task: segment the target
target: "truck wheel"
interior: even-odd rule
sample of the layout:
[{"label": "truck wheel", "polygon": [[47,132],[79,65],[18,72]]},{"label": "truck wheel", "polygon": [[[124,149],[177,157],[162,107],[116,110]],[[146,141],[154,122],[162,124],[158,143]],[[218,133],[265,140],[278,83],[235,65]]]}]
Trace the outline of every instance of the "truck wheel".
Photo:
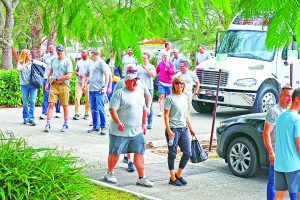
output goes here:
[{"label": "truck wheel", "polygon": [[192,105],[195,110],[200,113],[212,113],[214,109],[214,105],[213,103],[209,103],[198,101],[192,100]]},{"label": "truck wheel", "polygon": [[269,84],[266,84],[262,86],[258,90],[255,102],[251,111],[253,113],[264,113],[268,111],[270,109],[276,104],[278,103],[279,99],[279,94],[277,90],[274,86]]},{"label": "truck wheel", "polygon": [[229,169],[234,175],[245,178],[253,176],[257,171],[259,167],[258,164],[258,154],[256,149],[255,146],[251,140],[245,137],[240,137],[233,140],[228,147],[227,152],[227,156],[226,154]]}]

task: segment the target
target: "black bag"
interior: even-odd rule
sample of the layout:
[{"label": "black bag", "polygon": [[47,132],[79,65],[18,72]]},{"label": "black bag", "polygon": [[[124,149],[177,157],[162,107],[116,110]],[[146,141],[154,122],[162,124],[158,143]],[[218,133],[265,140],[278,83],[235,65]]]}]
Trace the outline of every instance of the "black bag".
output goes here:
[{"label": "black bag", "polygon": [[191,143],[191,151],[192,155],[191,158],[190,157],[192,163],[197,163],[202,162],[208,159],[208,155],[206,151],[202,148],[202,145],[201,145],[196,137],[193,137]]},{"label": "black bag", "polygon": [[33,86],[38,89],[39,88],[43,85],[43,79],[45,78],[43,78],[45,70],[45,68],[41,65],[34,63],[33,63],[31,67],[31,74],[29,82],[29,84]]}]

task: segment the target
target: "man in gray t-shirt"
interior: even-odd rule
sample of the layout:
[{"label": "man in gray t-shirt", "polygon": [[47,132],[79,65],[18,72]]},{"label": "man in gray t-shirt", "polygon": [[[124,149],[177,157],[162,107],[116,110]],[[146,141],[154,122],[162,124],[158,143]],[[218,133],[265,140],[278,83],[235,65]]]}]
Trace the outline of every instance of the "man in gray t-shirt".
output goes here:
[{"label": "man in gray t-shirt", "polygon": [[[86,75],[82,77],[82,82],[86,84],[83,85],[83,90],[85,90],[88,82],[89,84],[89,95],[91,111],[92,111],[93,127],[92,129],[88,130],[89,133],[94,132],[100,132],[101,135],[105,135],[104,130],[104,129],[106,125],[106,120],[104,102],[104,96],[107,90],[109,79],[109,67],[105,62],[104,60],[100,58],[100,52],[96,49],[92,50],[92,58],[94,62],[88,69]],[[87,82],[85,81],[86,77],[88,77],[88,81]]]},{"label": "man in gray t-shirt", "polygon": [[112,183],[116,183],[117,179],[114,175],[114,168],[119,158],[119,154],[124,154],[128,152],[135,153],[135,159],[134,159],[138,174],[137,184],[148,187],[152,187],[153,183],[148,180],[145,176],[144,167],[144,162],[145,140],[144,135],[146,132],[146,126],[147,112],[144,98],[142,92],[137,90],[137,74],[127,74],[124,79],[126,87],[115,91],[111,99],[109,108],[112,119],[110,124],[109,145],[108,168],[107,172],[104,177],[105,180]]},{"label": "man in gray t-shirt", "polygon": [[[266,118],[264,126],[263,135],[264,143],[269,155],[270,164],[269,168],[269,175],[267,187],[267,199],[274,199],[275,195],[274,186],[274,163],[275,153],[274,154],[275,147],[275,126],[278,118],[280,114],[290,107],[290,106],[292,102],[292,98],[293,88],[289,86],[286,86],[282,88],[279,99],[279,103],[272,108],[272,109],[267,112]],[[286,191],[276,191],[276,193],[281,193]]]}]

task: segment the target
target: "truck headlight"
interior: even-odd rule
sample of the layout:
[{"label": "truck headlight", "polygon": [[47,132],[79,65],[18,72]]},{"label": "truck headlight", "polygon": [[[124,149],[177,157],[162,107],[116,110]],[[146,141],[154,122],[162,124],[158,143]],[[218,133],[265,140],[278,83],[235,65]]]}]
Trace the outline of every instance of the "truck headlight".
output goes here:
[{"label": "truck headlight", "polygon": [[243,79],[238,79],[234,84],[234,85],[242,87],[251,87],[256,85],[257,81],[256,79],[252,78],[247,78]]}]

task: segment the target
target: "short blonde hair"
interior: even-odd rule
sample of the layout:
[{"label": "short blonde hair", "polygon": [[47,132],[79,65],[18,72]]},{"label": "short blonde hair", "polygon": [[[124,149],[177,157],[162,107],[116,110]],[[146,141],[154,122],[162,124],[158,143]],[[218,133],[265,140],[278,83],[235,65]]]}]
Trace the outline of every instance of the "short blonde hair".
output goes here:
[{"label": "short blonde hair", "polygon": [[18,62],[19,61],[21,63],[25,63],[26,61],[26,57],[28,53],[29,53],[31,52],[27,49],[23,49],[20,54]]},{"label": "short blonde hair", "polygon": [[172,82],[172,93],[175,94],[176,92],[175,88],[175,84],[176,82],[180,82],[184,83],[182,92],[184,93],[185,91],[185,82],[182,76],[177,76],[179,77],[175,77]]}]

